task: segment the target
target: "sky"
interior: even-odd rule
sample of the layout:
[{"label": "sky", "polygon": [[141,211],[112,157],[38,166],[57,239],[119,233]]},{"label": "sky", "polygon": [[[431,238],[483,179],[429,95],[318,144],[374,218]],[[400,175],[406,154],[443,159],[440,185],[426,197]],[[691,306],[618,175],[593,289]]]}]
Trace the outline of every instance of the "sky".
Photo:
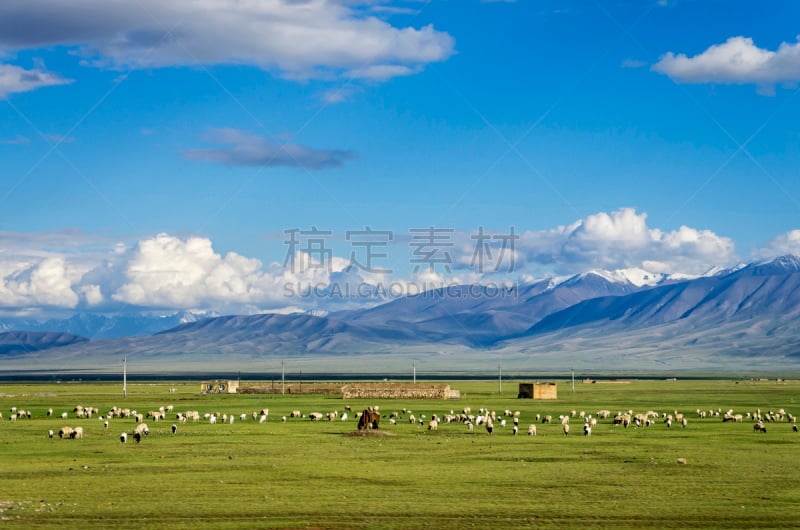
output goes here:
[{"label": "sky", "polygon": [[3,0],[0,13],[0,315],[36,315],[76,311],[115,312],[198,310],[231,313],[337,309],[362,306],[436,286],[460,283],[506,285],[600,269],[640,268],[654,274],[699,275],[709,270],[800,251],[800,40],[800,5],[793,1],[679,0],[402,0],[140,0]]}]

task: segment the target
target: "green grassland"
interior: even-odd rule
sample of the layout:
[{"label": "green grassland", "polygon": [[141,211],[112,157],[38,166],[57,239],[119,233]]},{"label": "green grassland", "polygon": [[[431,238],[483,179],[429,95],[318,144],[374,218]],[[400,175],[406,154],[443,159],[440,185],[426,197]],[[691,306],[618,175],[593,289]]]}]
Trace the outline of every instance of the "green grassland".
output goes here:
[{"label": "green grassland", "polygon": [[[461,393],[460,400],[350,400],[324,395],[201,395],[195,382],[130,383],[124,400],[119,383],[0,384],[0,526],[7,528],[131,528],[514,528],[575,527],[785,528],[798,526],[800,438],[788,421],[767,423],[767,434],[753,433],[753,421],[723,423],[719,417],[697,418],[696,409],[740,412],[779,410],[800,415],[800,382],[707,381],[636,381],[626,384],[577,384],[574,392],[561,380],[558,401],[517,400],[517,385],[506,381],[500,394],[497,381],[450,381]],[[76,405],[98,407],[102,416],[114,405],[144,412],[172,404],[175,412],[194,410],[236,415],[235,423],[187,422],[171,435],[174,413],[161,422],[148,421],[151,433],[139,443],[120,444],[119,435],[134,428],[134,419],[111,419],[108,431],[100,418],[76,419],[72,411]],[[573,410],[594,414],[601,409],[686,413],[688,426],[667,428],[661,421],[647,428],[612,426],[611,419],[600,421],[590,437],[583,437],[580,418],[572,419],[572,434],[564,437],[560,425],[537,423],[538,437],[524,434],[537,414],[568,415]],[[437,431],[427,431],[427,418],[463,409],[520,410],[520,433],[513,437],[511,419],[490,436],[478,425],[472,433],[461,423],[441,424]],[[356,436],[355,411],[377,404],[383,414],[380,435]],[[353,408],[347,421],[280,420],[294,409],[309,412],[344,412],[346,406]],[[47,430],[83,425],[85,439],[48,439]],[[425,426],[409,423],[407,414],[391,426],[386,415],[406,408],[426,417]],[[32,419],[8,420],[11,406],[31,411]],[[270,408],[268,420],[261,425],[249,415],[260,408]],[[51,406],[56,416],[45,416]],[[57,417],[68,410],[69,419]]]}]

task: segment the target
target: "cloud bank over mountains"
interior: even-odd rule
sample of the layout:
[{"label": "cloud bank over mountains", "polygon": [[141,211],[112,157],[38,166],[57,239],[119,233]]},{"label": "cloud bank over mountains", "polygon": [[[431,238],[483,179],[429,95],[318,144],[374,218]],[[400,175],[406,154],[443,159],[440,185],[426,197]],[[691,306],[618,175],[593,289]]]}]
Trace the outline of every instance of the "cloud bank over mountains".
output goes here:
[{"label": "cloud bank over mountains", "polygon": [[[647,215],[626,207],[617,211],[595,213],[566,226],[522,232],[515,244],[513,268],[478,270],[475,266],[475,233],[453,232],[452,267],[448,272],[442,266],[392,274],[351,266],[351,255],[341,247],[324,262],[301,249],[296,249],[290,266],[287,258],[266,263],[234,252],[218,253],[209,237],[194,236],[182,238],[164,233],[141,239],[130,245],[99,240],[92,244],[89,235],[73,234],[80,244],[55,248],[58,241],[69,241],[69,235],[26,237],[6,233],[1,236],[7,251],[0,255],[0,305],[6,312],[55,309],[204,309],[227,313],[252,313],[266,310],[307,309],[329,309],[374,304],[390,296],[399,296],[442,285],[476,283],[526,282],[537,278],[581,273],[591,269],[641,269],[656,274],[700,275],[714,266],[732,266],[739,261],[733,240],[710,231],[683,226],[670,232],[647,225]],[[776,237],[753,254],[756,258],[800,252],[800,229]],[[412,256],[413,252],[402,240],[379,250],[389,255]]]}]

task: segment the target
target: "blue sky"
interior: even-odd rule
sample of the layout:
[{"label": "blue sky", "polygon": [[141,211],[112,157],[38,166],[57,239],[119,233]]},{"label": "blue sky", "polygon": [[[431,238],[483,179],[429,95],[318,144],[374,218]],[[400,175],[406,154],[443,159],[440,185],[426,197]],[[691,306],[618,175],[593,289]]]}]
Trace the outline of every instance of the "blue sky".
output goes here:
[{"label": "blue sky", "polygon": [[[240,312],[340,307],[328,300],[287,296],[287,285],[352,284],[519,281],[596,269],[642,268],[654,273],[700,274],[710,268],[800,251],[800,99],[797,94],[800,77],[800,8],[795,1],[689,1],[484,1],[278,0],[261,2],[150,0],[136,3],[101,0],[6,0],[0,9],[0,307],[7,315],[57,310],[105,311],[195,309]],[[296,270],[287,270],[287,229],[332,231],[325,243],[332,260],[321,264],[300,254]],[[393,235],[374,245],[375,267],[392,273],[346,269],[351,254],[365,251],[345,235],[368,227]],[[487,247],[497,262],[503,235],[516,233],[513,266],[475,267],[476,232],[492,235]],[[415,247],[411,229],[445,229],[444,247]],[[414,265],[435,251],[447,260]]]}]

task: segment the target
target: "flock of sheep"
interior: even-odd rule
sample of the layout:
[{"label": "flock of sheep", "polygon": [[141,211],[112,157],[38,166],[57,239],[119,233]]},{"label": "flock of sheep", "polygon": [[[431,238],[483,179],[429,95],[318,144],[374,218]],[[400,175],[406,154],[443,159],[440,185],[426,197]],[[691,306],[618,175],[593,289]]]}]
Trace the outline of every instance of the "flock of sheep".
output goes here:
[{"label": "flock of sheep", "polygon": [[[216,412],[201,413],[197,410],[175,411],[171,404],[145,413],[129,408],[112,407],[103,414],[98,408],[78,405],[72,411],[74,417],[85,420],[95,417],[102,423],[104,431],[109,430],[111,422],[126,421],[133,424],[132,428],[119,434],[119,441],[124,444],[131,438],[138,443],[151,432],[146,421],[158,422],[173,419],[170,432],[176,435],[179,424],[205,422],[212,424],[232,424],[236,421],[253,421],[262,424],[267,421],[270,413],[267,407],[247,413],[232,414]],[[551,415],[535,414],[533,422],[528,424],[526,432],[531,436],[537,436],[537,424],[560,424],[562,435],[569,436],[571,420],[583,425],[581,431],[584,436],[591,436],[599,420],[610,421],[612,427],[648,428],[660,424],[667,428],[678,426],[686,428],[689,421],[686,414],[676,410],[668,412],[649,411],[636,413],[632,410],[613,412],[607,409],[598,411],[594,414],[573,410],[556,418]],[[511,426],[510,433],[516,436],[519,432],[521,412],[507,409],[499,413],[482,407],[474,412],[469,406],[458,412],[451,410],[447,413],[433,414],[428,419],[424,413],[417,415],[407,408],[384,415],[389,425],[395,425],[401,420],[431,431],[438,430],[441,424],[460,424],[472,433],[477,426],[484,428],[489,435]],[[694,416],[699,419],[719,418],[723,422],[752,422],[754,432],[767,433],[767,423],[780,423],[791,424],[793,432],[798,432],[796,417],[782,409],[763,412],[759,409],[737,413],[732,410],[713,409],[703,410],[697,409]],[[289,413],[288,418],[315,421],[347,421],[352,408],[347,405],[342,413],[336,410],[329,412],[312,412],[305,414],[296,409]],[[56,432],[59,438],[80,439],[84,437],[84,426],[64,426]],[[32,418],[30,411],[11,407],[8,421]],[[367,411],[371,414],[381,414],[379,406],[374,406],[352,415],[356,421]],[[70,417],[70,413],[62,412],[56,416],[65,420]],[[51,407],[46,413],[48,417],[54,417],[54,412]],[[51,428],[47,434],[52,439],[56,434]],[[287,423],[287,415],[282,415],[279,421]]]}]

